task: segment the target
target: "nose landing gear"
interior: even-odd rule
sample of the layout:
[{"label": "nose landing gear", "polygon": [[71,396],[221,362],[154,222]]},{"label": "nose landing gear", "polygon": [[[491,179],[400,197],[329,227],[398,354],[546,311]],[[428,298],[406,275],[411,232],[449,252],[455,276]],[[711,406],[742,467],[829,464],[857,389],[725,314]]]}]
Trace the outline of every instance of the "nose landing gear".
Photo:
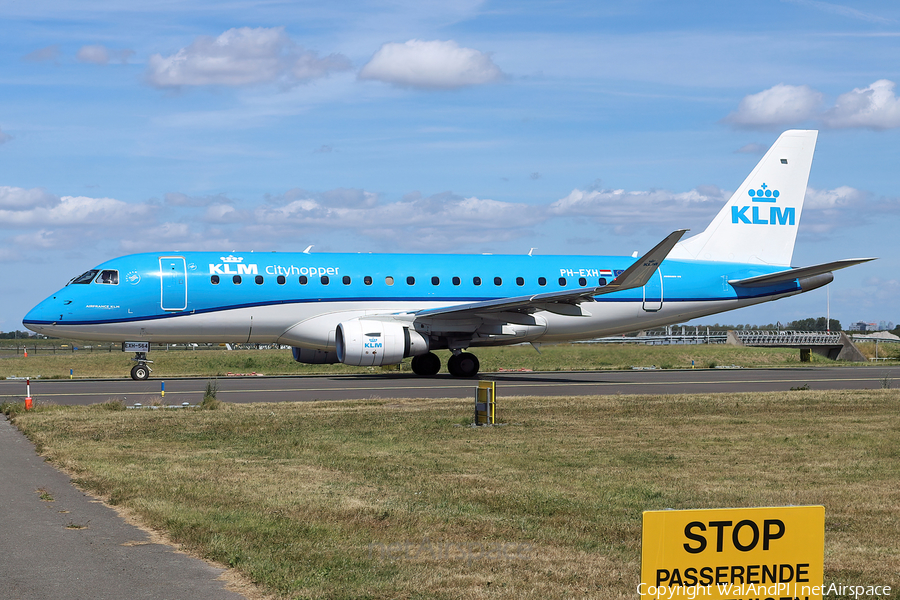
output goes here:
[{"label": "nose landing gear", "polygon": [[152,370],[148,365],[154,362],[146,358],[146,352],[135,352],[135,356],[132,360],[138,362],[131,370],[131,378],[138,381],[147,380],[149,377]]}]

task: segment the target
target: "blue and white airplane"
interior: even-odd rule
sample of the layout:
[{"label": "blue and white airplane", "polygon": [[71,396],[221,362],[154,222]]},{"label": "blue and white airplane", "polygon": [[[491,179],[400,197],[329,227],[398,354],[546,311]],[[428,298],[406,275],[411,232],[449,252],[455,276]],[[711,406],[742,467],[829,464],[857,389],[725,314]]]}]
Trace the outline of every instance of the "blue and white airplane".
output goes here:
[{"label": "blue and white airplane", "polygon": [[783,133],[703,233],[681,240],[686,230],[675,231],[639,259],[618,256],[444,255],[309,253],[252,253],[170,252],[137,254],[113,259],[83,273],[30,311],[22,323],[34,332],[59,337],[123,342],[123,351],[136,351],[133,379],[146,379],[151,374],[146,355],[150,342],[187,343],[276,343],[292,346],[294,359],[302,363],[342,363],[352,365],[394,365],[411,356],[414,373],[434,376],[442,366],[436,350],[450,350],[447,368],[453,376],[470,377],[479,371],[479,361],[469,348],[530,342],[536,345],[619,334],[673,323],[791,296],[821,287],[833,280],[832,271],[873,259],[848,259],[800,268],[790,266],[818,132],[794,130]]}]

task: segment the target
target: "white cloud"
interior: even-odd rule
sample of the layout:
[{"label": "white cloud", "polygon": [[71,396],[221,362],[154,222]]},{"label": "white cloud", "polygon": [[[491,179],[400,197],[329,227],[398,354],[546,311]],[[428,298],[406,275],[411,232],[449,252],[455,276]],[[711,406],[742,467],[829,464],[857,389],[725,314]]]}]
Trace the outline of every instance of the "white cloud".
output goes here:
[{"label": "white cloud", "polygon": [[40,207],[45,207],[52,206],[58,203],[58,198],[51,194],[40,188],[25,189],[21,188],[5,186],[0,186],[0,209],[25,210]]},{"label": "white cloud", "polygon": [[[738,109],[723,120],[740,127],[753,128],[770,128],[797,125],[810,120],[820,121],[821,125],[828,128],[865,128],[882,130],[900,127],[900,100],[893,91],[896,85],[893,81],[881,79],[864,88],[858,88],[840,95],[832,107],[824,111],[819,110],[823,100],[823,94],[807,86],[793,86],[780,84],[756,94],[746,96],[740,103]],[[751,144],[737,152],[750,152]]]},{"label": "white cloud", "polygon": [[178,192],[169,192],[164,195],[165,204],[170,206],[185,207],[202,207],[214,205],[231,204],[231,200],[222,194],[207,196],[191,196]]},{"label": "white cloud", "polygon": [[0,197],[5,199],[0,205],[0,223],[9,227],[25,225],[56,226],[88,225],[91,230],[103,231],[108,227],[117,227],[142,221],[145,216],[152,213],[153,207],[146,204],[132,204],[109,198],[96,198],[64,196],[58,199],[40,190],[22,190],[18,188],[4,188],[14,192]]},{"label": "white cloud", "polygon": [[796,124],[816,117],[824,95],[806,85],[797,86],[778,84],[764,91],[744,97],[741,101],[737,110],[726,117],[725,121],[741,127],[754,128],[766,128]]},{"label": "white cloud", "polygon": [[807,190],[803,207],[815,210],[830,210],[842,208],[851,208],[858,207],[870,197],[870,193],[848,186],[841,186],[831,190],[820,190],[810,187]]},{"label": "white cloud", "polygon": [[359,190],[338,189],[315,196],[296,197],[291,193],[286,194],[286,204],[261,206],[255,212],[258,223],[327,226],[342,228],[389,228],[393,229],[424,226],[465,227],[482,230],[498,228],[529,226],[543,219],[539,209],[525,205],[472,197],[466,198],[447,192],[426,197],[416,194],[410,195],[403,201],[379,205],[376,195]]},{"label": "white cloud", "polygon": [[551,204],[548,211],[551,215],[561,217],[592,217],[602,224],[613,227],[620,232],[651,224],[678,224],[684,226],[693,223],[705,223],[712,218],[728,198],[729,193],[713,186],[702,186],[688,192],[676,193],[664,190],[639,191],[611,190],[585,190],[575,189],[567,196]]},{"label": "white cloud", "polygon": [[490,55],[474,49],[460,47],[454,40],[442,41],[426,41],[414,39],[403,43],[385,43],[359,73],[361,79],[377,80],[396,85],[428,89],[450,89],[495,82],[501,80],[504,76],[502,72],[493,62]]},{"label": "white cloud", "polygon": [[235,207],[229,204],[213,204],[208,207],[204,214],[203,221],[209,223],[216,223],[220,224],[229,223],[247,222],[247,220],[251,218],[249,214],[244,211],[237,210]]},{"label": "white cloud", "polygon": [[59,44],[54,44],[37,50],[25,55],[22,59],[28,62],[32,62],[57,61],[60,53],[60,48]]},{"label": "white cloud", "polygon": [[825,114],[824,121],[829,127],[836,128],[861,127],[880,130],[900,127],[900,101],[894,93],[895,83],[885,79],[877,81],[865,88],[857,88],[838,97],[836,104]]},{"label": "white cloud", "polygon": [[[360,190],[339,189],[317,194],[294,190],[259,207],[254,211],[255,223],[252,233],[257,239],[261,236],[279,239],[319,233],[325,230],[348,233],[354,237],[367,236],[396,249],[435,251],[451,249],[462,243],[483,243],[485,239],[498,240],[514,239],[526,234],[531,227],[545,220],[547,212],[541,207],[471,197],[467,198],[448,192],[425,197],[418,193],[408,194],[402,201],[380,204],[376,195]],[[248,228],[242,235],[251,233]]]},{"label": "white cloud", "polygon": [[122,50],[110,50],[102,45],[85,45],[80,48],[76,56],[78,61],[102,65],[108,64],[111,60],[115,60],[124,64],[135,53],[131,50],[124,49]]},{"label": "white cloud", "polygon": [[325,76],[334,71],[347,70],[351,65],[347,58],[339,54],[333,54],[320,59],[315,52],[304,50],[295,44],[285,32],[283,27],[269,28],[244,28],[231,29],[214,38],[207,36],[198,36],[192,44],[167,57],[157,54],[152,55],[148,62],[147,78],[151,85],[159,87],[199,86],[204,85],[243,86],[265,83],[278,82],[291,85],[307,80]]},{"label": "white cloud", "polygon": [[32,249],[36,248],[47,249],[57,247],[60,243],[60,239],[53,230],[41,229],[37,231],[21,234],[12,238],[12,242],[16,247]]},{"label": "white cloud", "polygon": [[742,154],[749,154],[762,156],[768,150],[769,146],[763,144],[755,143],[749,143],[739,149],[735,151],[735,153]]}]

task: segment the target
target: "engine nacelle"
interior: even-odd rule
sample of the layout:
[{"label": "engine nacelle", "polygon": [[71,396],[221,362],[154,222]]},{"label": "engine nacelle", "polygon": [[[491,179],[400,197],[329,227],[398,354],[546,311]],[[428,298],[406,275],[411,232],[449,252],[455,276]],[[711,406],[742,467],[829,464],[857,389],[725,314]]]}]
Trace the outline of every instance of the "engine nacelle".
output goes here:
[{"label": "engine nacelle", "polygon": [[429,340],[408,326],[396,321],[369,319],[355,319],[338,324],[335,336],[336,354],[339,361],[345,364],[359,366],[375,366],[397,364],[407,357],[424,354],[429,351]]},{"label": "engine nacelle", "polygon": [[292,347],[292,352],[293,358],[296,362],[308,364],[334,364],[339,362],[336,351],[328,351],[316,350],[304,348]]}]

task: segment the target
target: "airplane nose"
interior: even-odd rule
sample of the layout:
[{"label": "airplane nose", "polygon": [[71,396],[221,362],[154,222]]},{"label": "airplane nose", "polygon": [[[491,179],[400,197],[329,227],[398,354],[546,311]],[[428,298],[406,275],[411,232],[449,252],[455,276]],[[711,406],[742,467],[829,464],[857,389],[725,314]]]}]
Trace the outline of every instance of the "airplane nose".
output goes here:
[{"label": "airplane nose", "polygon": [[52,328],[53,324],[61,320],[62,314],[62,307],[63,301],[59,300],[55,297],[51,297],[44,300],[29,311],[23,319],[23,325],[27,328],[38,333],[43,333]]}]

